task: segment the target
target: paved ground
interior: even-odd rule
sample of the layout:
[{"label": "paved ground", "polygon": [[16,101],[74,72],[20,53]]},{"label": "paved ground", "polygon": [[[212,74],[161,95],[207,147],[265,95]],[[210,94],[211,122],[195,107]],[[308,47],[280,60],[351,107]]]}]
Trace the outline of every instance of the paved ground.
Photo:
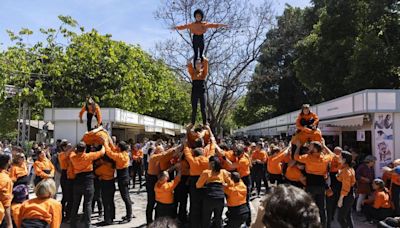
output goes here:
[{"label": "paved ground", "polygon": [[[133,212],[136,217],[130,223],[126,224],[120,224],[122,225],[117,224],[110,226],[106,227],[113,228],[135,228],[146,227],[146,219],[145,212],[147,196],[144,188],[143,187],[139,193],[137,188],[136,190],[131,189],[130,192],[131,198],[134,203],[133,208]],[[115,195],[116,215],[116,221],[121,220],[122,217],[125,216],[125,207],[123,202],[118,191],[117,190]],[[363,222],[365,219],[354,214],[355,226],[357,228],[372,228],[376,226]],[[251,201],[252,217],[255,218],[257,209],[260,201],[260,198],[256,198]],[[92,215],[92,225],[102,221],[103,218],[98,218],[97,207],[96,205],[95,211]],[[335,228],[340,228],[339,224],[335,221],[332,227]],[[69,228],[69,224],[62,224],[61,228]],[[60,200],[62,196],[58,195],[58,199]],[[79,210],[82,211],[82,209]]]}]

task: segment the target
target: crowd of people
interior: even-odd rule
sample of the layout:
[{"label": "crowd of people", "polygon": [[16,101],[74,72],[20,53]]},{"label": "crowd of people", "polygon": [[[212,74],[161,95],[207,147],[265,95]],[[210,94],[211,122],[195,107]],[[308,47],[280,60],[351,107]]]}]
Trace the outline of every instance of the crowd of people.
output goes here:
[{"label": "crowd of people", "polygon": [[[0,211],[1,227],[60,227],[62,221],[74,228],[80,220],[86,227],[91,227],[91,215],[96,203],[99,214],[103,219],[97,226],[129,223],[134,217],[129,189],[138,187],[139,192],[144,186],[147,195],[146,218],[148,227],[163,227],[167,224],[175,224],[180,227],[268,227],[331,227],[336,214],[340,227],[354,227],[352,210],[365,215],[367,222],[376,223],[383,227],[394,227],[398,219],[392,216],[399,215],[400,160],[395,160],[390,167],[385,167],[382,179],[377,179],[374,172],[376,158],[370,155],[360,160],[355,151],[349,152],[325,143],[318,128],[318,116],[311,112],[308,105],[304,105],[297,121],[298,130],[290,142],[278,141],[238,139],[216,139],[208,125],[188,126],[185,135],[174,141],[153,141],[145,140],[141,143],[130,140],[126,142],[110,136],[107,131],[100,126],[85,133],[78,145],[73,145],[66,140],[57,140],[54,147],[35,143],[27,154],[21,147],[13,147],[7,142],[0,145]],[[125,216],[116,221],[114,196],[117,188],[125,205]],[[250,201],[264,195],[256,217],[252,220]],[[29,185],[33,185],[36,198],[29,199]],[[63,199],[59,203],[55,197],[60,185]],[[78,216],[79,207],[83,207],[83,215]]]}]

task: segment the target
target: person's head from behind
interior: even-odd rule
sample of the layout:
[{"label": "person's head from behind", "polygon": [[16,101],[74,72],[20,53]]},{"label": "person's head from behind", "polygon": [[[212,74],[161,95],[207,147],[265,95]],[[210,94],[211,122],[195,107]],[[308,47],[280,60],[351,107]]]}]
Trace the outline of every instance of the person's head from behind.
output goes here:
[{"label": "person's head from behind", "polygon": [[262,150],[263,146],[263,144],[260,140],[256,145],[256,150],[258,151]]},{"label": "person's head from behind", "polygon": [[25,155],[22,153],[16,153],[13,157],[13,164],[16,165],[21,165],[25,160]]},{"label": "person's head from behind", "polygon": [[209,159],[209,169],[213,171],[214,172],[219,172],[221,169],[221,163],[218,157],[216,156],[211,156]]},{"label": "person's head from behind", "polygon": [[178,228],[178,224],[177,221],[171,218],[167,217],[159,217],[161,218],[157,218],[154,222],[149,225],[148,224],[148,228]]},{"label": "person's head from behind", "polygon": [[273,155],[279,153],[281,151],[280,147],[276,146],[272,146],[271,149],[271,155]]},{"label": "person's head from behind", "polygon": [[376,191],[383,190],[385,188],[385,184],[383,180],[378,178],[376,180],[375,178],[373,182],[372,183],[372,188]]},{"label": "person's head from behind", "polygon": [[231,178],[234,183],[236,183],[240,182],[241,178],[240,179],[240,174],[237,172],[232,172],[231,174]]},{"label": "person's head from behind", "polygon": [[27,186],[23,184],[21,184],[14,187],[13,190],[12,195],[13,193],[13,198],[12,202],[15,203],[21,203],[25,201],[26,200],[29,193]]},{"label": "person's head from behind", "polygon": [[375,156],[369,155],[365,157],[364,162],[369,168],[370,168],[374,167],[376,160],[377,160]]},{"label": "person's head from behind", "polygon": [[9,156],[5,154],[0,154],[0,169],[3,170],[8,169],[10,161],[10,156]]},{"label": "person's head from behind", "polygon": [[81,153],[85,152],[86,148],[86,143],[82,141],[77,144],[76,151],[77,153]]},{"label": "person's head from behind", "polygon": [[323,150],[322,144],[320,142],[316,141],[312,141],[309,146],[309,153],[314,155],[319,156],[320,154]]},{"label": "person's head from behind", "polygon": [[164,183],[168,181],[169,179],[169,173],[167,171],[163,171],[159,174],[158,179],[158,180],[160,183]]},{"label": "person's head from behind", "polygon": [[344,166],[352,167],[353,165],[353,161],[352,154],[350,152],[346,151],[342,151],[341,154],[341,164]]},{"label": "person's head from behind", "polygon": [[281,185],[272,188],[265,198],[261,205],[265,210],[262,221],[264,223],[255,227],[263,227],[263,225],[267,228],[320,228],[321,224],[319,212],[318,208],[311,197],[303,190],[294,186],[285,185]]},{"label": "person's head from behind", "polygon": [[117,144],[119,149],[121,150],[119,151],[127,151],[129,148],[128,144],[124,141],[119,141],[121,142],[117,142],[119,143]]},{"label": "person's head from behind", "polygon": [[194,15],[196,22],[199,22],[203,20],[204,16],[204,14],[202,10],[201,9],[197,9],[194,11]]},{"label": "person's head from behind", "polygon": [[194,142],[194,148],[203,148],[205,143],[204,144],[204,139],[202,138],[197,138]]},{"label": "person's head from behind", "polygon": [[244,146],[240,144],[236,144],[238,145],[235,145],[233,149],[234,153],[235,156],[238,157],[242,156],[244,153]]},{"label": "person's head from behind", "polygon": [[203,148],[195,148],[193,151],[195,157],[202,156],[204,155],[204,152]]},{"label": "person's head from behind", "polygon": [[37,198],[41,199],[52,198],[56,193],[56,187],[55,183],[53,179],[49,178],[50,179],[45,179],[38,183],[35,188],[34,191],[37,197]]},{"label": "person's head from behind", "polygon": [[305,104],[303,105],[302,106],[302,114],[308,115],[310,112],[310,105],[309,104]]}]

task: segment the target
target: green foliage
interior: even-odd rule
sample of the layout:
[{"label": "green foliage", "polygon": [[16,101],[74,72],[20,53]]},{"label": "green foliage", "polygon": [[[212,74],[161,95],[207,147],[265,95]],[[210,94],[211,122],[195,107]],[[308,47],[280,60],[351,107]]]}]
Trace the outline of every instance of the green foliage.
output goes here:
[{"label": "green foliage", "polygon": [[112,40],[111,35],[103,35],[94,30],[87,32],[81,26],[77,32],[74,28],[78,26],[78,22],[69,16],[59,16],[61,23],[58,29],[50,28],[41,28],[40,32],[44,37],[43,41],[28,46],[24,40],[34,32],[25,28],[17,33],[7,31],[14,44],[0,54],[0,92],[3,92],[4,84],[11,84],[21,88],[21,92],[13,100],[13,109],[17,110],[17,104],[19,100],[28,101],[32,109],[33,118],[41,118],[44,107],[79,107],[88,94],[94,96],[102,107],[115,107],[153,116],[175,122],[182,123],[187,122],[190,108],[188,87],[178,79],[174,72],[162,62],[155,59],[139,47]]},{"label": "green foliage", "polygon": [[400,3],[395,0],[369,1],[355,0],[312,0],[313,7],[300,9],[287,6],[282,16],[277,18],[277,26],[271,29],[267,34],[267,39],[263,47],[262,54],[258,61],[252,80],[249,85],[246,99],[237,106],[235,113],[235,120],[238,124],[259,122],[259,116],[252,114],[264,109],[264,107],[272,107],[272,113],[268,113],[267,117],[285,113],[298,109],[301,103],[309,103],[313,104],[365,89],[386,88],[400,88],[400,58],[398,54],[400,50]]}]

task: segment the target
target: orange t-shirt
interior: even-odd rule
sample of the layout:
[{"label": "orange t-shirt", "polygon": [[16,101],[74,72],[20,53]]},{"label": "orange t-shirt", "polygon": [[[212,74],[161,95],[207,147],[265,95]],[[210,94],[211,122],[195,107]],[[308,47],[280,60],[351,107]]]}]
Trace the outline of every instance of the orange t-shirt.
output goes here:
[{"label": "orange t-shirt", "polygon": [[255,150],[251,155],[251,159],[254,160],[260,160],[260,161],[265,163],[267,161],[267,157],[268,157],[266,152],[263,150]]},{"label": "orange t-shirt", "polygon": [[246,204],[247,192],[247,188],[245,184],[241,180],[237,183],[233,183],[233,185],[230,185],[224,188],[224,191],[227,196],[227,206],[230,207],[234,207]]},{"label": "orange t-shirt", "polygon": [[392,205],[390,199],[389,191],[386,188],[386,192],[382,190],[374,192],[374,198],[373,207],[377,209],[382,208],[391,208]]},{"label": "orange t-shirt", "polygon": [[198,80],[203,81],[206,79],[208,72],[208,60],[206,59],[204,59],[202,63],[203,67],[202,66],[202,70],[194,69],[192,63],[188,63],[187,67],[188,69],[189,74],[191,77],[192,81],[194,81]]},{"label": "orange t-shirt", "polygon": [[287,155],[285,150],[268,157],[267,164],[267,169],[270,174],[273,174],[277,175],[282,174],[282,161],[287,158],[286,154]]},{"label": "orange t-shirt", "polygon": [[213,170],[208,169],[206,170],[204,170],[200,176],[196,184],[196,188],[203,188],[204,186],[205,185],[209,183],[222,183],[223,185],[228,184],[228,185],[233,183],[232,182],[229,176],[229,174],[227,170],[221,169],[219,173],[216,174],[211,171]]},{"label": "orange t-shirt", "polygon": [[223,24],[204,22],[206,21],[202,21],[200,22],[194,22],[187,24],[174,27],[178,30],[180,30],[189,29],[191,33],[192,33],[195,35],[201,35],[205,33],[210,28],[219,28]]},{"label": "orange t-shirt", "polygon": [[[97,104],[94,105],[94,109],[93,110],[93,106],[89,104],[88,106],[88,110],[87,111],[92,114],[95,114],[97,117],[98,123],[102,123],[102,116],[100,108],[101,107]],[[86,112],[86,104],[84,104],[79,114],[79,117],[82,118],[84,112]]]},{"label": "orange t-shirt", "polygon": [[20,227],[23,220],[28,219],[36,219],[41,220],[47,222],[50,226],[50,228],[58,228],[61,226],[62,214],[62,210],[61,203],[51,198],[45,199],[40,199],[36,198],[25,201],[21,206],[20,209],[19,219],[18,217],[17,227]]},{"label": "orange t-shirt", "polygon": [[7,208],[11,206],[11,202],[13,197],[12,193],[13,187],[13,183],[10,177],[9,178],[9,174],[6,170],[2,170],[0,173],[0,201],[4,207],[5,208]]},{"label": "orange t-shirt", "polygon": [[16,182],[18,178],[23,177],[28,175],[28,171],[27,167],[26,162],[23,162],[21,165],[13,164],[10,169],[10,177],[13,182]]},{"label": "orange t-shirt", "polygon": [[141,160],[142,158],[143,160],[143,152],[140,148],[139,150],[132,150],[132,160],[137,161]]},{"label": "orange t-shirt", "polygon": [[239,157],[238,156],[238,161],[236,162],[237,166],[237,170],[240,175],[241,178],[245,177],[249,175],[250,175],[250,159],[247,154],[244,154]]},{"label": "orange t-shirt", "polygon": [[105,181],[109,180],[113,180],[114,178],[115,169],[113,168],[111,163],[106,161],[100,160],[100,165],[96,168],[95,172],[96,176],[98,176],[100,180],[105,180]]},{"label": "orange t-shirt", "polygon": [[117,170],[128,168],[130,160],[129,155],[127,151],[117,152],[112,151],[109,147],[106,147],[106,155],[110,158],[115,161]]},{"label": "orange t-shirt", "polygon": [[291,166],[289,166],[286,171],[286,173],[285,175],[288,180],[296,182],[300,182],[301,180],[304,176],[299,168],[295,165]]},{"label": "orange t-shirt", "polygon": [[174,150],[172,148],[164,152],[159,153],[155,152],[150,155],[149,163],[148,165],[148,169],[147,173],[150,175],[156,175],[156,176],[160,173],[161,167],[160,168],[160,163],[166,161],[164,160],[169,160],[167,161],[171,160],[166,158],[172,158]]},{"label": "orange t-shirt", "polygon": [[208,165],[209,161],[207,157],[203,156],[201,156],[193,157],[191,149],[189,147],[185,147],[184,150],[185,159],[186,159],[190,166],[190,176],[200,176],[203,171],[207,169],[208,169]]},{"label": "orange t-shirt", "polygon": [[104,155],[104,150],[100,151],[87,153],[83,152],[81,153],[71,152],[70,157],[71,162],[73,167],[73,170],[75,174],[94,171],[93,170],[93,161],[98,159]]},{"label": "orange t-shirt", "polygon": [[18,224],[19,215],[20,213],[20,209],[22,205],[22,203],[12,203],[11,208],[11,215],[13,220],[15,224]]},{"label": "orange t-shirt", "polygon": [[309,119],[314,119],[314,121],[313,126],[317,126],[319,123],[319,117],[314,113],[310,111],[310,113],[306,115],[301,113],[299,115],[296,121],[296,125],[297,129],[299,129],[301,130],[305,128],[305,127],[301,125],[301,119],[305,119],[307,121],[311,120]]},{"label": "orange t-shirt", "polygon": [[319,154],[321,155],[317,156],[311,154],[299,155],[295,155],[295,160],[305,164],[305,169],[308,174],[318,175],[326,177],[327,176],[328,168],[329,163],[333,160],[333,156],[321,153]]},{"label": "orange t-shirt", "polygon": [[337,180],[342,183],[341,193],[341,196],[346,196],[348,195],[350,190],[355,184],[356,183],[355,172],[353,168],[344,168],[340,170],[337,176]]},{"label": "orange t-shirt", "polygon": [[[35,170],[35,175],[45,179],[46,178],[53,177],[55,172],[55,169],[53,165],[49,159],[45,158],[42,159],[44,160],[38,160],[33,164],[34,172]],[[50,174],[48,174],[44,171],[50,171]]]},{"label": "orange t-shirt", "polygon": [[394,172],[392,172],[391,175],[391,183],[396,185],[400,186],[400,175]]},{"label": "orange t-shirt", "polygon": [[156,197],[156,201],[165,204],[172,204],[174,201],[174,196],[173,192],[176,187],[180,181],[180,176],[176,176],[175,179],[169,182],[162,183],[158,182],[157,182],[154,188],[155,193]]}]

